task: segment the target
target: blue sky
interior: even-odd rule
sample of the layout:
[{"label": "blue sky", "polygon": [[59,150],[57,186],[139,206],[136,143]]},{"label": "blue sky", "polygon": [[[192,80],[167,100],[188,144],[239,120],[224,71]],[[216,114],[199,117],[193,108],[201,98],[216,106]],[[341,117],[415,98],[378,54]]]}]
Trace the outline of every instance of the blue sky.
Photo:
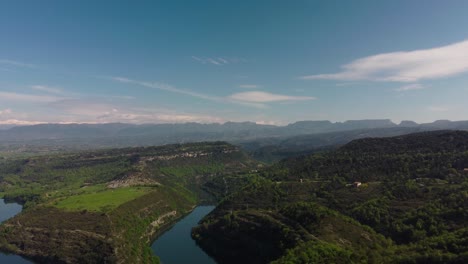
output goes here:
[{"label": "blue sky", "polygon": [[461,120],[468,119],[468,17],[468,1],[362,1],[218,1],[15,1],[0,1],[0,124],[31,124],[49,122],[67,123],[74,122],[102,123],[107,122],[150,123],[251,121],[261,123],[286,124],[301,120],[340,120],[388,118],[396,122],[403,120],[430,122],[440,119]]}]

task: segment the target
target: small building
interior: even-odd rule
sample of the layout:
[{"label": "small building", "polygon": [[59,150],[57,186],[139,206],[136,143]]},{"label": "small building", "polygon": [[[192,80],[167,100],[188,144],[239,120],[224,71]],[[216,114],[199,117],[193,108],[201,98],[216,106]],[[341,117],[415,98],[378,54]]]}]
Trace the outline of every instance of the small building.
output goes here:
[{"label": "small building", "polygon": [[353,187],[357,188],[361,186],[362,183],[357,181],[353,183]]}]

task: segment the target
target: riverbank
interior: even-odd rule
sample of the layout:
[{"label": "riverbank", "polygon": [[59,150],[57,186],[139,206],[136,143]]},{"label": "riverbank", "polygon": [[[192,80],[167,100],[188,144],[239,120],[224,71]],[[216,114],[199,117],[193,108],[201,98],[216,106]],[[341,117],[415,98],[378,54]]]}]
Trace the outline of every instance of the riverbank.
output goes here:
[{"label": "riverbank", "polygon": [[[170,145],[157,147],[117,149],[61,155],[41,156],[5,161],[0,180],[1,190],[5,197],[25,199],[27,209],[0,227],[0,248],[13,253],[30,257],[42,263],[60,262],[75,263],[159,263],[150,246],[153,240],[185,216],[197,205],[206,201],[204,193],[207,182],[220,181],[227,175],[238,175],[258,165],[234,146],[221,142]],[[211,191],[217,193],[223,190],[222,186]],[[125,184],[116,187],[115,182]]]},{"label": "riverbank", "polygon": [[216,206],[198,206],[188,214],[171,226],[154,241],[151,246],[153,253],[158,256],[162,264],[169,263],[189,263],[212,264],[217,263],[200,248],[192,238],[191,235],[192,228],[198,225],[199,221],[213,210]]},{"label": "riverbank", "polygon": [[[19,204],[10,202],[6,202],[4,199],[0,199],[0,224],[12,217],[21,212],[22,208],[23,207]],[[25,259],[20,256],[6,253],[0,251],[0,263],[17,264],[28,264],[32,262]]]}]

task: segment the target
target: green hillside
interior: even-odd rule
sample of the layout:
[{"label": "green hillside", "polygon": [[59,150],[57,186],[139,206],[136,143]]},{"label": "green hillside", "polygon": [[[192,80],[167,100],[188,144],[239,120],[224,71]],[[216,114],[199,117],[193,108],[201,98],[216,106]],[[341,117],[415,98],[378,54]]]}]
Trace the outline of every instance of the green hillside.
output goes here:
[{"label": "green hillside", "polygon": [[[194,230],[193,235],[200,245],[222,263],[229,262],[265,263],[272,261],[276,263],[467,263],[468,251],[466,236],[468,220],[468,173],[463,169],[468,168],[468,132],[451,131],[437,131],[387,138],[375,138],[356,140],[335,151],[285,160],[261,171],[259,177],[228,197]],[[354,181],[360,182],[359,188],[354,186]]]},{"label": "green hillside", "polygon": [[370,138],[356,140],[336,150],[287,159],[267,167],[252,160],[237,147],[223,142],[182,144],[157,147],[115,149],[0,159],[0,195],[6,199],[24,203],[24,211],[0,226],[0,248],[44,263],[150,263],[159,261],[152,254],[148,244],[160,233],[199,204],[206,203],[219,204],[192,232],[193,237],[201,247],[220,263],[464,263],[468,260],[467,231],[468,211],[468,132],[454,131],[434,131],[387,138]]},{"label": "green hillside", "polygon": [[1,160],[0,173],[0,195],[8,200],[13,200],[24,204],[24,211],[0,226],[0,248],[45,263],[141,263],[158,262],[149,248],[150,242],[163,230],[177,219],[187,214],[198,204],[215,199],[203,190],[205,183],[214,179],[251,170],[259,164],[251,160],[236,147],[223,142],[170,145],[158,147],[113,149],[89,152],[36,156],[20,159],[9,158]]}]

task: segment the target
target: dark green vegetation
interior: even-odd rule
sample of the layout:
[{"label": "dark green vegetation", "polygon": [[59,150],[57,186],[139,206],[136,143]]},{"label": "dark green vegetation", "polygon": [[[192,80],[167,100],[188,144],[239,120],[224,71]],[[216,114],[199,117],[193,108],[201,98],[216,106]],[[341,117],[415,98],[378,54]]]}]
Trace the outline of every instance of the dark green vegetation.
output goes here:
[{"label": "dark green vegetation", "polygon": [[[244,180],[247,184],[239,187],[224,198],[220,204],[193,232],[193,236],[204,249],[222,263],[351,263],[468,263],[468,171],[468,132],[456,131],[435,131],[388,138],[373,138],[356,140],[336,150],[284,160]],[[359,187],[352,186],[355,181],[363,182]]]},{"label": "dark green vegetation", "polygon": [[[226,175],[241,175],[257,167],[257,163],[252,161],[237,147],[221,142],[213,143],[198,143],[157,147],[116,149],[87,152],[33,156],[26,158],[9,157],[0,160],[0,195],[6,199],[17,201],[24,204],[24,211],[0,226],[0,249],[29,257],[39,262],[52,263],[141,263],[159,262],[157,258],[153,256],[149,245],[154,238],[177,219],[188,213],[198,204],[214,199],[203,190],[206,183],[218,178],[222,180]],[[210,188],[211,193],[218,193],[217,188]]]},{"label": "dark green vegetation", "polygon": [[289,137],[263,138],[250,141],[245,141],[237,143],[246,150],[250,152],[253,157],[258,160],[269,163],[275,162],[285,158],[296,156],[306,155],[335,149],[353,140],[372,137],[389,137],[431,130],[431,128],[418,126],[416,127],[394,127],[367,129],[361,129],[345,131],[313,134],[301,135]]},{"label": "dark green vegetation", "polygon": [[[222,263],[468,263],[468,160],[468,131],[434,131],[387,138],[365,138],[325,151],[312,150],[313,154],[289,158],[266,168],[253,161],[237,147],[222,142],[101,150],[22,157],[8,155],[0,159],[0,196],[23,203],[26,209],[0,227],[0,248],[48,263],[60,262],[137,263],[159,262],[148,247],[151,241],[177,219],[191,211],[198,204],[220,202],[218,206],[193,232],[193,236],[204,249]],[[346,142],[352,139],[372,135],[379,137],[391,132],[397,135],[404,133],[408,128],[391,128],[300,136],[280,143],[287,150],[280,155],[292,156],[309,151],[302,149],[304,145],[326,147],[329,142]],[[359,187],[352,186],[355,181],[363,182]],[[267,139],[265,147],[276,139]],[[295,124],[298,129],[309,124]]]}]

